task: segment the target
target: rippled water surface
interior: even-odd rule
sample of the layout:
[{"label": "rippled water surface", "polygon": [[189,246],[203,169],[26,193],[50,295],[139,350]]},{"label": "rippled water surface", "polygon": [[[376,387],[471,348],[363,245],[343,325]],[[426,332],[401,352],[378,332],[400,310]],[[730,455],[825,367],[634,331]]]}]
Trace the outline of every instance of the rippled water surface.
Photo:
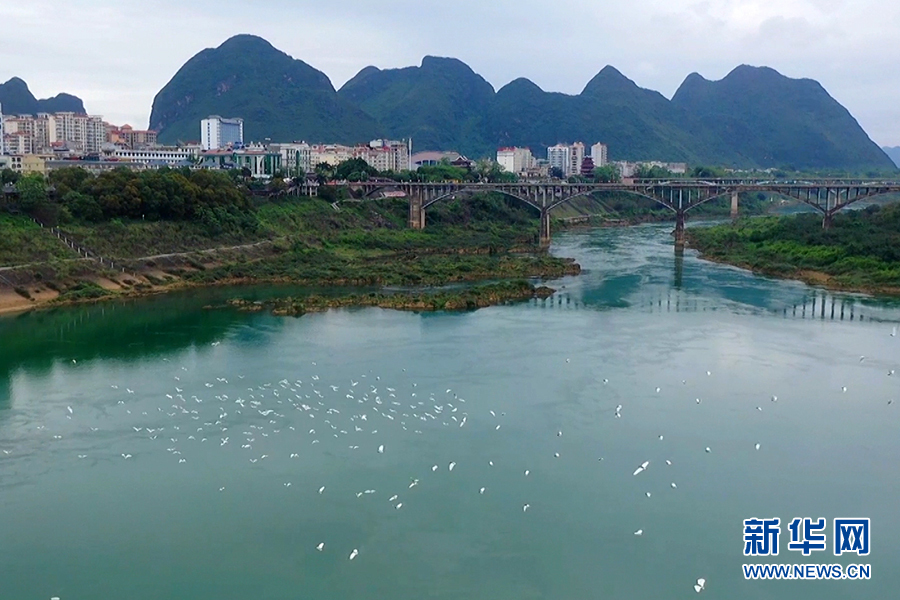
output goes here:
[{"label": "rippled water surface", "polygon": [[[667,227],[570,232],[555,239],[554,252],[579,259],[585,274],[550,284],[559,291],[551,299],[460,314],[416,314],[375,309],[343,310],[291,319],[202,308],[236,291],[212,290],[125,303],[78,307],[0,319],[0,599],[273,599],[304,598],[481,599],[688,598],[698,577],[708,580],[702,598],[879,599],[893,597],[899,587],[900,521],[895,517],[900,488],[900,407],[898,390],[900,339],[891,335],[900,316],[897,305],[754,277],[743,271],[674,255]],[[865,560],[788,552],[785,526],[780,557],[762,563],[872,563],[871,582],[747,582],[742,579],[743,518],[871,517],[873,554]],[[240,289],[247,297],[262,297],[272,289]]]}]

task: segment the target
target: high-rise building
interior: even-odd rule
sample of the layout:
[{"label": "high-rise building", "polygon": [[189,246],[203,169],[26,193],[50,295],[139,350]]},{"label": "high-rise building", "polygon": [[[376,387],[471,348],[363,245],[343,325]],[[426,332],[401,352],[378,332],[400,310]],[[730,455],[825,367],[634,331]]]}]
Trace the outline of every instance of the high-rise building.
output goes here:
[{"label": "high-rise building", "polygon": [[585,148],[584,144],[580,142],[575,142],[570,148],[569,164],[566,170],[566,176],[581,175],[581,166],[585,156]]},{"label": "high-rise building", "polygon": [[558,144],[548,148],[547,154],[549,165],[551,169],[557,168],[566,176],[571,159],[571,147],[564,144]]},{"label": "high-rise building", "polygon": [[601,167],[608,164],[608,148],[606,144],[602,143],[597,143],[591,146],[591,156],[596,167]]},{"label": "high-rise building", "polygon": [[49,152],[60,143],[73,152],[80,153],[98,153],[106,139],[106,128],[100,116],[92,116],[70,112],[51,113],[41,113],[36,116],[27,115],[21,116],[3,117],[3,127],[5,143],[9,144],[11,135],[15,135],[17,151],[24,151],[25,154]]},{"label": "high-rise building", "polygon": [[214,150],[229,147],[239,146],[243,144],[243,119],[239,118],[223,118],[217,115],[213,115],[205,119],[201,120],[201,144],[204,150]]}]

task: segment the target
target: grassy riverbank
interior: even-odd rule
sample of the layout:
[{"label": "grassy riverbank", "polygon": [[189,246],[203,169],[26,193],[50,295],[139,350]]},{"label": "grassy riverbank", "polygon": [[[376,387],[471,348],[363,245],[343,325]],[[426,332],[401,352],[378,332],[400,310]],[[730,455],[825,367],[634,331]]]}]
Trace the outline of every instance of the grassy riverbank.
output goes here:
[{"label": "grassy riverbank", "polygon": [[0,266],[26,265],[0,271],[6,284],[0,292],[0,311],[20,310],[39,305],[68,303],[158,293],[178,288],[239,283],[293,283],[317,286],[440,286],[448,283],[529,278],[556,278],[581,271],[575,262],[547,255],[536,246],[538,220],[529,210],[497,197],[488,196],[435,206],[428,214],[428,226],[421,232],[406,228],[406,199],[343,201],[336,208],[321,198],[294,198],[263,202],[227,228],[217,230],[197,221],[153,221],[117,219],[96,223],[74,220],[59,226],[66,236],[95,255],[106,257],[104,264],[82,258],[47,230],[21,215],[5,217],[4,230],[16,232],[17,243],[0,252]]},{"label": "grassy riverbank", "polygon": [[808,283],[848,291],[900,295],[900,205],[890,205],[883,207],[873,206],[861,211],[849,211],[837,215],[830,230],[823,230],[821,217],[814,214],[804,214],[787,217],[770,217],[746,220],[707,228],[694,228],[687,231],[689,244],[698,249],[705,258],[746,268],[765,275],[803,280]]}]

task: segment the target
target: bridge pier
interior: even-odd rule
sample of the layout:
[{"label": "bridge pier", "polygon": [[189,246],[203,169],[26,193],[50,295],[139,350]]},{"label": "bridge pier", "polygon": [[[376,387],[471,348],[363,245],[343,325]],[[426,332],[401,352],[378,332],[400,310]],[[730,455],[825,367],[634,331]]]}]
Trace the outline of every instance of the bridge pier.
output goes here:
[{"label": "bridge pier", "polygon": [[676,248],[680,247],[683,248],[685,244],[685,211],[679,208],[676,212],[676,222],[674,234],[675,238],[675,244]]},{"label": "bridge pier", "polygon": [[833,216],[832,212],[825,212],[823,219],[823,230],[829,230],[832,224]]},{"label": "bridge pier", "polygon": [[733,191],[731,195],[731,219],[738,219],[739,195],[738,191]]},{"label": "bridge pier", "polygon": [[551,240],[551,228],[550,211],[545,208],[541,209],[539,241],[541,247],[544,248],[549,247]]},{"label": "bridge pier", "polygon": [[409,194],[409,215],[408,224],[411,229],[420,230],[424,229],[425,225],[425,211],[423,207],[423,198],[421,192]]}]

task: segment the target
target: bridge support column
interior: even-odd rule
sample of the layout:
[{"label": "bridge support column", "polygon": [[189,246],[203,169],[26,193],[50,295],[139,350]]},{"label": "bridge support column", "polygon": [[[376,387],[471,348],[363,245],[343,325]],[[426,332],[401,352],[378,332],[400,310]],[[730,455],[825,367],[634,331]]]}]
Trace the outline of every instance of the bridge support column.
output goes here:
[{"label": "bridge support column", "polygon": [[738,191],[733,191],[731,195],[731,215],[730,215],[732,219],[738,219],[739,195]]},{"label": "bridge support column", "polygon": [[409,196],[409,217],[408,224],[411,229],[422,230],[425,226],[425,212],[423,208],[424,201],[421,192],[416,191]]},{"label": "bridge support column", "polygon": [[551,229],[550,212],[545,208],[541,210],[540,221],[540,232],[539,236],[540,246],[543,248],[549,247],[551,240]]},{"label": "bridge support column", "polygon": [[830,212],[825,212],[823,220],[823,230],[829,230],[831,226],[833,218],[833,214]]},{"label": "bridge support column", "polygon": [[685,243],[685,211],[680,209],[676,211],[676,222],[674,234],[676,247],[684,247]]}]

